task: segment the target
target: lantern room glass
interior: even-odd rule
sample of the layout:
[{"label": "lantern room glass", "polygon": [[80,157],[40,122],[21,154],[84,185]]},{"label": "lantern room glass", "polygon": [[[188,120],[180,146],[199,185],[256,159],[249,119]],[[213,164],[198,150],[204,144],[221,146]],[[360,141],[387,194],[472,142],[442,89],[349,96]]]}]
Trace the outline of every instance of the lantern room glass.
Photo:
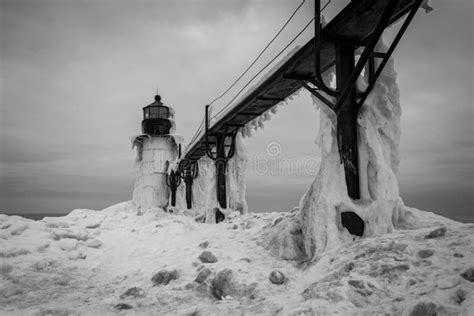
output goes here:
[{"label": "lantern room glass", "polygon": [[169,117],[169,111],[168,107],[162,106],[150,106],[145,108],[144,109],[144,119],[157,119],[159,118],[164,119],[168,119]]}]

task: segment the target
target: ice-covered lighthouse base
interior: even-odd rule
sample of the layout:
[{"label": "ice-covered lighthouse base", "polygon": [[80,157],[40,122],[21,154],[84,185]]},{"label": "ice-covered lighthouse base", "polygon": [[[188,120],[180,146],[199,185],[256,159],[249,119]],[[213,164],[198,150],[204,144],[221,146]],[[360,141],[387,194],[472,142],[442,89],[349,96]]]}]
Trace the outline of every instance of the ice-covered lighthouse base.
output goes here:
[{"label": "ice-covered lighthouse base", "polygon": [[[313,183],[300,201],[299,213],[290,220],[283,221],[265,233],[266,244],[273,253],[287,259],[315,258],[318,254],[354,239],[392,232],[394,228],[404,218],[404,205],[399,195],[398,182],[396,176],[399,160],[400,122],[401,110],[399,102],[399,94],[393,60],[389,60],[368,99],[361,109],[358,118],[359,167],[361,199],[357,201],[351,199],[347,193],[344,172],[337,146],[336,119],[335,113],[314,97],[314,103],[320,110],[320,129],[317,142],[321,151],[321,163],[319,172]],[[360,88],[364,89],[367,84],[366,79],[361,77],[359,81]],[[381,42],[375,50],[386,51],[386,46]]]},{"label": "ice-covered lighthouse base", "polygon": [[166,209],[168,206],[170,193],[166,183],[166,178],[169,162],[175,160],[177,156],[177,146],[173,137],[168,135],[160,136],[141,135],[136,137],[132,140],[133,146],[137,146],[137,158],[135,164],[136,179],[133,194],[133,201],[138,208],[143,210],[155,208]]}]

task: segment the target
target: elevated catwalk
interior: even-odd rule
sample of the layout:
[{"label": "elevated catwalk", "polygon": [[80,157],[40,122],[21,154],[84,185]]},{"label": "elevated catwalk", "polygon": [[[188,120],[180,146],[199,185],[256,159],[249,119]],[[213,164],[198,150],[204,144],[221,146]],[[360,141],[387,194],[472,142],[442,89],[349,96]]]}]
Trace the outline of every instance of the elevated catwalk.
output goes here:
[{"label": "elevated catwalk", "polygon": [[[315,78],[315,40],[310,40],[279,68],[262,83],[256,87],[243,99],[236,103],[222,116],[209,127],[209,135],[221,134],[225,132],[230,133],[259,116],[275,105],[303,87],[303,82],[296,80],[288,80],[288,77]],[[321,30],[321,73],[335,64],[336,60],[336,51],[335,46],[340,43],[351,44],[357,47],[364,46],[366,41],[374,31],[387,4],[394,0],[358,0],[352,2],[347,6],[329,23]],[[194,142],[190,144],[184,154],[184,158],[192,160],[198,160],[206,154],[204,129]],[[389,21],[387,26],[391,25],[413,9],[418,1],[414,0],[393,1],[398,2],[396,8]],[[215,139],[209,140],[214,144]]]},{"label": "elevated catwalk", "polygon": [[[180,172],[190,174],[189,170],[194,163],[205,155],[216,161],[217,181],[217,199],[221,207],[226,208],[226,163],[232,157],[237,131],[242,127],[303,87],[323,102],[334,111],[337,117],[337,134],[339,153],[344,168],[348,195],[353,199],[360,199],[360,188],[357,131],[357,117],[360,109],[372,89],[383,69],[421,4],[423,0],[353,0],[330,22],[321,30],[320,15],[320,0],[315,0],[315,37],[291,56],[279,67],[268,73],[266,79],[252,89],[243,97],[210,122],[208,115],[208,105],[206,109],[205,128],[197,131],[197,137],[189,144],[180,162]],[[404,21],[386,52],[376,52],[375,48],[385,29],[406,15]],[[322,77],[331,67],[335,67],[336,88],[328,87]],[[365,68],[368,75],[368,85],[365,91],[358,91],[356,87],[357,79]],[[360,57],[355,51],[361,48]],[[188,183],[193,183],[188,175]],[[192,200],[188,193],[187,199]]]}]

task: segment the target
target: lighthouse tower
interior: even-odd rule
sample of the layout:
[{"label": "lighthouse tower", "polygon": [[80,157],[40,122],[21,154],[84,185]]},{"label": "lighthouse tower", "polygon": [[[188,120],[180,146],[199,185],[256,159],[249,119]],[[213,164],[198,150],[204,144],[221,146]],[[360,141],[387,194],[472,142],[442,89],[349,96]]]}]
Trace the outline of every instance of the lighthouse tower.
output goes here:
[{"label": "lighthouse tower", "polygon": [[133,201],[139,208],[143,210],[156,208],[167,209],[169,201],[170,192],[166,182],[166,176],[170,162],[176,160],[178,155],[178,147],[174,137],[170,134],[174,133],[174,113],[173,109],[163,104],[160,96],[156,94],[154,102],[143,108],[143,119],[141,125],[142,134],[132,139],[132,146],[137,148],[137,154],[135,166],[136,179],[133,194]]}]

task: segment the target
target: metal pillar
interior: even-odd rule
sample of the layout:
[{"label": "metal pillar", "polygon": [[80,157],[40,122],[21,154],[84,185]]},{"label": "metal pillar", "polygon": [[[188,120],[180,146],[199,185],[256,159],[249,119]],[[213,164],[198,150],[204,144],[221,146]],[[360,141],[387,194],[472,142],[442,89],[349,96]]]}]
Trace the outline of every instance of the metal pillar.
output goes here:
[{"label": "metal pillar", "polygon": [[198,176],[198,165],[196,161],[185,159],[180,161],[178,168],[178,173],[180,174],[182,179],[184,179],[185,187],[186,201],[187,209],[192,209],[192,187],[194,179]]},{"label": "metal pillar", "polygon": [[227,162],[224,144],[225,139],[225,135],[217,136],[217,141],[218,145],[216,149],[216,159],[215,161],[217,182],[216,186],[216,190],[217,200],[222,208],[227,208],[226,189],[226,176]]},{"label": "metal pillar", "polygon": [[[348,194],[353,199],[360,199],[359,183],[357,129],[358,104],[356,100],[356,94],[354,83],[350,88],[348,95],[344,100],[339,100],[339,95],[337,101],[342,101],[341,110],[337,117],[337,127],[338,143],[341,162],[343,163]],[[343,90],[347,85],[350,77],[354,70],[355,60],[355,46],[342,44],[336,46],[336,80],[337,90]]]},{"label": "metal pillar", "polygon": [[[227,208],[226,185],[226,179],[227,163],[230,158],[232,158],[235,152],[235,139],[238,131],[238,127],[231,132],[229,132],[229,126],[226,127],[224,132],[213,135],[216,140],[214,145],[215,147],[215,153],[211,150],[209,138],[210,134],[209,125],[209,105],[206,105],[205,110],[205,135],[206,153],[208,157],[215,161],[216,169],[216,192],[217,200],[221,208]],[[226,139],[230,139],[230,144],[226,144]]]},{"label": "metal pillar", "polygon": [[186,169],[185,171],[184,169],[184,179],[186,190],[185,194],[186,196],[186,201],[187,209],[191,209],[192,207],[192,189],[193,179],[192,174],[190,169]]},{"label": "metal pillar", "polygon": [[169,188],[170,188],[171,194],[171,206],[176,206],[176,193],[177,189],[181,183],[181,175],[179,171],[177,171],[171,170],[170,174],[166,176],[166,183]]}]

